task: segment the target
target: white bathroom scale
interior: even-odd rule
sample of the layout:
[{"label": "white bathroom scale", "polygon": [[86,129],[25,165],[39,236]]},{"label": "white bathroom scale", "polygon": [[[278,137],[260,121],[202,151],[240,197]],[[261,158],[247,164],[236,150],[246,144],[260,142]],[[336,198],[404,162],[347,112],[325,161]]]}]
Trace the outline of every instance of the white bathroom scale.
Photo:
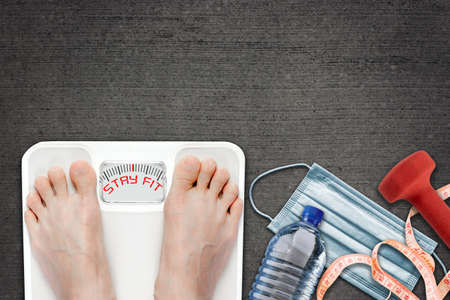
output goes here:
[{"label": "white bathroom scale", "polygon": [[[85,160],[90,162],[97,174],[98,200],[101,208],[106,248],[118,300],[146,300],[153,299],[154,282],[157,276],[163,230],[163,210],[165,199],[170,188],[175,164],[185,155],[194,155],[200,159],[211,158],[215,159],[219,167],[227,168],[231,176],[230,181],[239,185],[239,198],[244,199],[245,169],[245,158],[241,149],[232,143],[221,142],[112,142],[79,141],[75,142],[41,142],[34,145],[22,157],[22,200],[23,212],[27,209],[26,196],[34,189],[33,184],[36,177],[40,175],[47,175],[47,171],[53,166],[62,166],[69,180],[68,173],[71,163],[77,160]],[[241,299],[242,287],[243,235],[243,215],[239,227],[237,242],[231,254],[230,259],[218,283],[213,299],[220,300]],[[23,226],[25,300],[54,300],[54,296],[31,252],[29,238],[25,223]],[[143,181],[142,185],[132,184],[136,177]],[[75,191],[72,185],[69,181],[69,192]]]}]

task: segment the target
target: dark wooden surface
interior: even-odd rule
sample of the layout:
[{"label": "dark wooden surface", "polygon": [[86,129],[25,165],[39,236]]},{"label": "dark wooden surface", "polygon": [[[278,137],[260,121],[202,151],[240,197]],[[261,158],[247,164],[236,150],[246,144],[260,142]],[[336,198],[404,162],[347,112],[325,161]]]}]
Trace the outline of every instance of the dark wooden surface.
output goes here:
[{"label": "dark wooden surface", "polygon": [[[405,219],[410,205],[404,201],[389,205],[377,192],[377,185],[387,171],[402,158],[419,149],[427,149],[439,165],[432,177],[433,186],[438,187],[450,182],[449,131],[450,92],[449,45],[449,1],[294,1],[17,1],[3,0],[0,4],[0,174],[2,190],[0,205],[0,299],[23,299],[23,281],[20,158],[29,146],[41,140],[228,140],[244,148],[247,160],[247,185],[259,172],[290,162],[317,162],[378,203]],[[243,295],[248,293],[271,233],[265,229],[266,220],[258,217],[247,204],[245,211],[245,237]],[[258,206],[273,216],[279,210],[304,175],[304,170],[291,170],[265,179],[255,193]],[[329,292],[327,299],[370,299],[366,295],[339,279]],[[438,237],[420,216],[412,221],[416,227],[438,241]],[[450,268],[450,252],[441,241],[437,252]],[[421,281],[415,291],[424,300],[424,287]],[[440,279],[443,272],[438,268],[435,276]]]}]

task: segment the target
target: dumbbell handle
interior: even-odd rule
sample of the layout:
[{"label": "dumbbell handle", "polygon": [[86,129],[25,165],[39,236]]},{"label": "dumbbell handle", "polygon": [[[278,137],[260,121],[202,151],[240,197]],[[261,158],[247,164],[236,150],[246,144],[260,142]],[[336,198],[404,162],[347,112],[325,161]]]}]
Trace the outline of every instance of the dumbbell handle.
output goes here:
[{"label": "dumbbell handle", "polygon": [[447,205],[439,195],[433,188],[430,184],[425,187],[426,188],[418,193],[409,196],[407,200],[415,207],[440,237],[444,242],[450,249],[450,209]]}]

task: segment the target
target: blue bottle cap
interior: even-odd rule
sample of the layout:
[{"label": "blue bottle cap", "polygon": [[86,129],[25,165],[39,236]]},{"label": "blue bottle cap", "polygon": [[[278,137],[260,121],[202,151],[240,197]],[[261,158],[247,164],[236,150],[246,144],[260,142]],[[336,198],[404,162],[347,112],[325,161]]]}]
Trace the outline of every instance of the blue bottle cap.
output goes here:
[{"label": "blue bottle cap", "polygon": [[323,211],[313,206],[305,206],[301,216],[302,221],[312,224],[315,227],[317,227],[321,221],[323,216]]}]

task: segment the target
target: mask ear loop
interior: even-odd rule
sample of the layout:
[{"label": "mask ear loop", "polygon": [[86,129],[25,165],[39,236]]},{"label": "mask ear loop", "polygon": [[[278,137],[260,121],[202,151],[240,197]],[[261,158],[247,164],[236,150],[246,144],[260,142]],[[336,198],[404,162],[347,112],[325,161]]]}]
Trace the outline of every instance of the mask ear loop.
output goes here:
[{"label": "mask ear loop", "polygon": [[299,167],[305,167],[309,169],[311,169],[311,168],[308,164],[302,163],[294,163],[296,164],[292,164],[279,167],[266,171],[257,176],[252,182],[249,188],[249,200],[252,206],[256,213],[269,220],[272,222],[273,218],[270,216],[260,211],[256,206],[254,202],[253,196],[253,192],[254,186],[260,179],[272,173],[290,168]]},{"label": "mask ear loop", "polygon": [[433,252],[432,255],[434,258],[440,265],[445,275],[447,272],[447,270],[445,264],[443,262],[435,252]]}]

